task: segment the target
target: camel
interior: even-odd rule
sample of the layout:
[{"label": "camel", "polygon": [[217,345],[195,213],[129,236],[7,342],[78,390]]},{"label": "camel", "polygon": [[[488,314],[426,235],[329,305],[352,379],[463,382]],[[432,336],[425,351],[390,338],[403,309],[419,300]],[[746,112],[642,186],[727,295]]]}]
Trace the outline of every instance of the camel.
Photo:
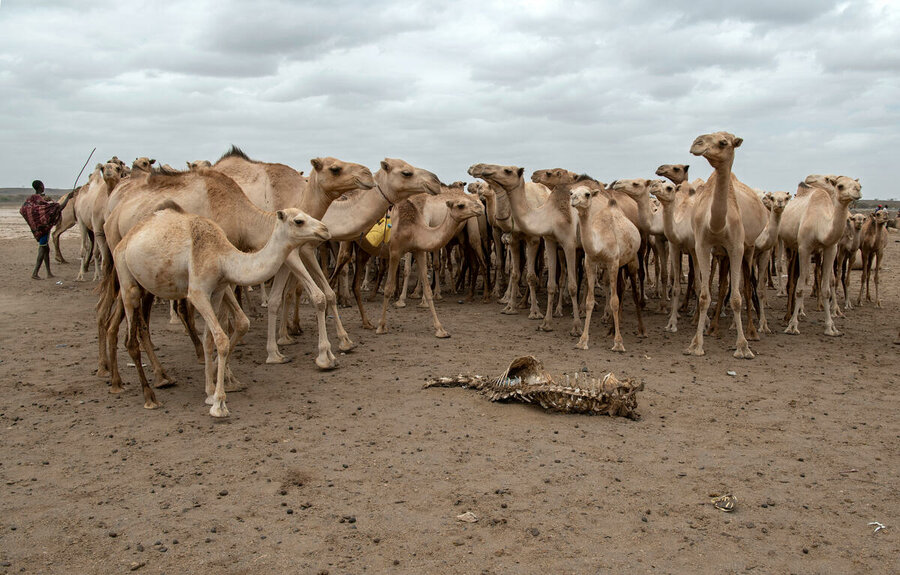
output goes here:
[{"label": "camel", "polygon": [[764,333],[772,333],[768,325],[765,313],[765,308],[767,301],[766,276],[774,249],[778,241],[778,232],[783,213],[791,197],[787,192],[779,191],[765,194],[761,200],[769,211],[769,218],[766,226],[757,238],[754,246],[755,250],[754,262],[757,276],[757,292],[759,303],[759,320],[758,331]]},{"label": "camel", "polygon": [[[239,148],[233,147],[214,164],[214,169],[233,179],[241,188],[254,205],[268,211],[293,207],[300,209],[314,218],[323,219],[331,203],[343,194],[360,188],[367,189],[376,186],[371,173],[365,166],[329,157],[311,159],[313,170],[307,178],[286,165],[250,160]],[[336,295],[327,280],[316,257],[316,246],[309,242],[296,254],[290,255],[287,260],[295,272],[305,269],[297,276],[315,308],[319,335],[318,352],[316,363],[322,369],[336,368],[336,360],[327,336],[326,311],[333,319],[341,351],[351,351],[355,346],[342,324],[337,307]],[[279,352],[276,334],[278,314],[290,273],[285,269],[275,275],[268,300],[267,363],[284,363],[288,359]]]},{"label": "camel", "polygon": [[647,256],[653,216],[648,189],[650,180],[642,179],[627,179],[613,181],[608,187],[612,191],[627,195],[637,204],[637,221],[635,222],[641,234],[641,249],[639,253],[639,274],[641,298],[642,305],[644,301],[644,280],[646,273]]},{"label": "camel", "polygon": [[860,248],[862,255],[862,267],[860,289],[857,299],[856,306],[861,306],[864,287],[866,294],[866,301],[872,302],[869,286],[872,273],[873,260],[874,264],[875,308],[882,308],[879,290],[879,274],[884,252],[888,239],[887,224],[890,218],[886,210],[881,210],[876,213],[869,215],[861,231]]},{"label": "camel", "polygon": [[[821,252],[823,270],[821,291],[825,298],[826,327],[825,334],[831,336],[842,335],[834,326],[831,307],[833,266],[837,250],[837,244],[843,234],[849,212],[849,204],[861,197],[859,181],[843,176],[827,176],[825,180],[831,188],[831,192],[818,186],[812,186],[805,182],[800,183],[795,197],[784,210],[779,235],[790,254],[789,277],[789,305],[793,303],[793,313],[784,332],[788,334],[799,334],[799,314],[807,288],[811,256]],[[796,295],[790,296],[795,291]]]},{"label": "camel", "polygon": [[[396,288],[398,263],[406,252],[413,251],[420,262],[425,262],[425,252],[437,249],[446,244],[457,232],[461,222],[484,213],[484,208],[478,199],[463,196],[452,200],[446,200],[449,210],[443,222],[438,227],[431,227],[424,223],[422,214],[411,201],[406,200],[396,205],[392,211],[393,226],[390,242],[386,245],[389,252],[389,265],[380,321],[376,333],[383,334],[388,332],[386,320],[388,304]],[[423,296],[428,304],[433,320],[436,338],[446,338],[451,335],[442,327],[435,311],[431,289],[426,277],[426,267],[422,264],[418,267],[420,283],[423,287]]]},{"label": "camel", "polygon": [[[196,171],[200,169],[212,167],[212,163],[207,160],[196,160],[194,161],[186,161],[187,166],[189,171]],[[304,172],[300,172],[301,175]]]},{"label": "camel", "polygon": [[[710,256],[714,249],[727,253],[730,269],[731,301],[737,335],[734,357],[749,359],[754,357],[745,337],[741,315],[742,270],[748,269],[753,256],[755,241],[766,225],[767,210],[753,190],[741,182],[732,173],[735,149],[742,145],[743,139],[725,131],[697,136],[690,150],[693,155],[704,157],[714,169],[713,173],[697,191],[692,216],[697,273],[700,290],[699,305],[699,319],[696,333],[685,354],[704,356],[703,339],[710,299]],[[748,331],[755,332],[749,309],[750,298],[748,292]],[[750,286],[748,282],[744,286],[749,292]]]},{"label": "camel", "polygon": [[[849,310],[853,308],[847,288],[850,272],[853,268],[858,250],[861,242],[861,230],[868,217],[862,214],[855,214],[848,217],[843,236],[838,242],[835,269],[837,276],[835,286],[839,282],[843,290],[843,296],[845,309]],[[837,307],[835,313],[840,314],[840,308]]]},{"label": "camel", "polygon": [[[70,201],[66,203],[60,215],[60,220],[53,229],[51,236],[51,243],[53,247],[55,260],[59,263],[63,264],[68,263],[62,254],[59,243],[61,234],[75,226],[77,222],[75,214],[75,201]],[[62,196],[58,201],[62,203],[71,196],[77,197],[77,194],[87,187],[84,185],[77,189]]]},{"label": "camel", "polygon": [[[696,261],[693,227],[693,207],[696,196],[692,194],[682,193],[677,193],[675,184],[659,180],[651,182],[648,189],[649,193],[653,194],[661,204],[664,222],[664,230],[670,246],[670,254],[672,265],[672,299],[669,319],[664,331],[677,333],[678,307],[678,302],[681,295],[681,283],[683,259],[682,254],[687,253],[692,261]],[[687,293],[691,293],[691,288],[689,284]]]},{"label": "camel", "polygon": [[[581,331],[577,298],[577,264],[576,255],[579,245],[577,212],[570,204],[568,190],[553,191],[545,202],[535,209],[528,202],[522,168],[487,164],[475,164],[469,168],[468,173],[504,190],[509,200],[512,216],[517,227],[528,236],[544,239],[548,274],[548,304],[539,329],[552,332],[553,303],[558,290],[556,274],[557,260],[557,247],[561,247],[565,255],[567,271],[567,287],[573,309],[573,322],[570,334],[578,335]],[[530,253],[527,280],[533,301],[530,318],[537,319],[541,318],[536,302],[538,279],[534,271],[534,255]]]},{"label": "camel", "polygon": [[81,265],[75,281],[84,281],[86,272],[92,259],[96,260],[94,280],[99,279],[101,266],[106,253],[105,240],[103,234],[103,224],[105,220],[107,202],[110,194],[118,184],[122,175],[121,166],[115,162],[108,162],[104,164],[98,163],[90,177],[86,188],[74,197],[74,214],[82,235],[82,252]]},{"label": "camel", "polygon": [[[488,181],[486,186],[480,187],[479,198],[485,203],[487,217],[492,229],[494,244],[497,251],[499,269],[505,269],[504,245],[503,236],[508,234],[510,258],[510,269],[506,292],[497,302],[506,305],[501,314],[517,314],[516,307],[519,297],[518,285],[521,275],[521,246],[525,242],[526,260],[526,275],[534,275],[535,261],[541,239],[524,234],[520,227],[513,218],[509,196],[503,188]],[[528,205],[533,208],[541,207],[550,196],[550,190],[542,184],[530,182],[525,184],[525,194]],[[530,294],[531,306],[529,319],[542,319],[537,303],[536,294]],[[500,282],[495,281],[494,293],[499,296]]]},{"label": "camel", "polygon": [[[206,404],[210,405],[210,415],[223,418],[228,415],[224,382],[228,359],[232,350],[249,328],[249,321],[235,300],[232,286],[257,284],[266,280],[280,269],[289,253],[303,243],[314,239],[327,240],[330,236],[322,223],[299,210],[291,209],[266,214],[256,223],[262,228],[268,228],[269,239],[259,251],[252,253],[242,252],[233,246],[223,230],[211,220],[200,216],[187,214],[172,201],[164,209],[156,212],[129,231],[116,246],[114,254],[115,269],[119,279],[122,306],[129,327],[126,345],[139,374],[146,408],[151,409],[159,406],[141,366],[141,342],[148,351],[152,349],[146,324],[135,313],[144,303],[147,291],[154,296],[175,300],[186,298],[205,320],[204,340]],[[224,298],[235,317],[234,332],[230,339],[219,323],[218,314]],[[212,355],[213,341],[217,354],[215,367]]]},{"label": "camel", "polygon": [[[588,350],[590,321],[595,302],[594,289],[597,265],[603,265],[607,273],[609,305],[614,324],[614,343],[611,351],[625,352],[620,329],[619,287],[621,283],[620,271],[624,266],[630,276],[640,335],[644,336],[644,331],[635,276],[637,269],[637,256],[641,241],[639,230],[619,209],[615,200],[603,198],[599,201],[593,201],[600,191],[583,185],[563,186],[560,191],[569,191],[571,206],[577,211],[582,245],[585,253],[584,266],[587,282],[584,327],[576,348]],[[607,203],[602,208],[598,203]]]}]

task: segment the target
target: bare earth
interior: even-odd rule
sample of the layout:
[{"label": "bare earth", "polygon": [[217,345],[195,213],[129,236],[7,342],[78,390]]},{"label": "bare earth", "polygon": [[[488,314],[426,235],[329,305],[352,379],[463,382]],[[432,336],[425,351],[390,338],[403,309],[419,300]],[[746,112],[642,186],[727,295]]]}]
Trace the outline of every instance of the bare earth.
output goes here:
[{"label": "bare earth", "polygon": [[[333,372],[319,372],[312,362],[315,338],[312,314],[306,307],[300,343],[282,349],[296,360],[286,365],[264,365],[264,318],[251,311],[252,329],[231,362],[249,389],[229,395],[230,419],[215,421],[204,404],[202,370],[181,327],[169,326],[166,307],[156,307],[152,332],[162,360],[180,385],[156,392],[164,408],[144,411],[135,372],[119,354],[127,391],[115,397],[93,373],[96,367],[93,283],[75,283],[76,264],[53,267],[63,284],[28,279],[37,248],[32,238],[0,239],[0,420],[2,424],[0,573],[281,573],[900,573],[900,439],[897,332],[900,325],[900,236],[892,234],[882,275],[884,310],[867,305],[836,321],[843,338],[823,336],[823,315],[809,299],[800,337],[776,333],[750,344],[758,357],[751,361],[732,359],[733,332],[707,340],[706,357],[683,357],[691,329],[665,334],[663,314],[647,313],[648,339],[638,341],[629,297],[623,317],[626,354],[614,354],[605,328],[595,319],[590,352],[576,351],[567,318],[556,319],[554,333],[541,333],[527,315],[503,316],[497,304],[457,304],[459,296],[446,296],[437,309],[452,339],[434,339],[427,311],[414,307],[389,310],[390,334],[381,337],[360,328],[356,309],[342,309],[342,318],[358,345]],[[466,372],[497,375],[514,356],[535,354],[554,375],[581,369],[641,378],[647,386],[638,399],[642,420],[550,414],[526,405],[493,404],[469,389],[421,389],[425,377]],[[738,508],[730,515],[712,507],[711,495],[735,494]],[[68,259],[77,261],[78,235],[70,232],[62,244]],[[770,293],[777,329],[786,303]],[[455,519],[467,510],[478,516],[475,524]],[[873,520],[888,527],[873,535]],[[381,300],[368,304],[375,316]]]}]

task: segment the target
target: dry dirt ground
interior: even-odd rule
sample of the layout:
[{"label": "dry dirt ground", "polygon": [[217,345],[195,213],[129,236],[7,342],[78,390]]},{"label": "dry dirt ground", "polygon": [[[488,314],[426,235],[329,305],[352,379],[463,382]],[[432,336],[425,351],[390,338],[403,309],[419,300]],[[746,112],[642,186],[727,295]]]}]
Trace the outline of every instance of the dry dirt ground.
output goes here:
[{"label": "dry dirt ground", "polygon": [[[882,276],[884,310],[867,305],[838,320],[843,338],[823,336],[823,315],[809,301],[799,337],[775,333],[751,344],[758,357],[751,361],[732,359],[733,332],[707,340],[706,357],[683,357],[690,330],[667,334],[662,313],[647,313],[648,338],[638,341],[629,300],[623,318],[627,354],[614,354],[597,318],[589,352],[575,350],[567,319],[556,319],[554,333],[541,333],[525,314],[502,316],[498,304],[459,304],[451,295],[437,309],[452,339],[434,339],[427,312],[414,306],[389,312],[390,334],[381,337],[360,328],[356,310],[342,309],[342,317],[358,347],[328,373],[315,369],[312,313],[306,308],[300,343],[282,349],[295,359],[286,365],[264,365],[264,319],[251,312],[252,329],[231,365],[249,389],[229,395],[230,419],[214,421],[203,401],[202,370],[182,329],[167,325],[167,309],[156,307],[152,331],[161,359],[180,384],[157,392],[163,409],[143,410],[136,374],[119,355],[127,390],[116,397],[95,375],[94,283],[74,283],[75,264],[53,266],[62,282],[28,280],[36,248],[31,239],[0,239],[0,422],[2,426],[0,572],[21,573],[459,573],[897,573],[900,569],[900,444],[897,332],[900,327],[900,236],[892,235]],[[526,405],[494,404],[466,389],[421,389],[425,377],[466,372],[498,374],[514,356],[537,355],[554,374],[582,369],[643,378],[647,388],[639,396],[640,420],[553,414]],[[710,497],[728,492],[737,496],[737,509],[731,514],[714,509]],[[70,231],[62,249],[75,262],[78,240]],[[778,327],[785,301],[770,294]],[[475,524],[455,519],[467,510],[479,517]],[[887,527],[873,534],[873,520]]]}]

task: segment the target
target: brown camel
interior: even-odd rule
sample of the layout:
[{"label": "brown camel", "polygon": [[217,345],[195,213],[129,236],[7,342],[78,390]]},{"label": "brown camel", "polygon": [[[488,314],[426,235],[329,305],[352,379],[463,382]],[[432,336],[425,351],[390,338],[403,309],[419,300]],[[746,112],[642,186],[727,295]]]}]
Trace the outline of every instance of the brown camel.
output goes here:
[{"label": "brown camel", "polygon": [[841,335],[833,323],[831,299],[833,295],[831,283],[833,266],[837,250],[837,245],[843,234],[849,212],[849,204],[861,197],[859,182],[844,176],[834,177],[828,176],[826,180],[831,190],[801,182],[795,197],[784,210],[779,235],[790,255],[789,276],[789,306],[793,303],[793,313],[785,330],[786,334],[799,334],[799,315],[807,288],[811,256],[821,253],[822,269],[828,271],[822,275],[822,293],[825,298],[825,334],[831,336]]},{"label": "brown camel", "polygon": [[[214,169],[233,179],[256,206],[268,211],[292,207],[300,209],[314,218],[323,219],[331,203],[343,194],[359,188],[367,189],[376,186],[371,173],[365,166],[330,158],[315,158],[311,160],[312,170],[308,179],[288,166],[251,160],[239,148],[233,147],[214,164]],[[295,274],[315,307],[319,337],[316,364],[323,369],[333,368],[337,365],[327,334],[326,313],[333,318],[341,351],[349,351],[355,346],[342,324],[337,307],[336,297],[319,264],[314,243],[304,244],[298,255],[293,253],[287,259],[293,271],[306,270]],[[275,275],[268,299],[267,363],[282,363],[288,360],[278,350],[277,321],[290,274],[285,268]]]},{"label": "brown camel", "polygon": [[[394,207],[391,216],[393,226],[390,240],[387,245],[389,261],[387,281],[384,292],[381,317],[376,333],[383,334],[388,332],[386,320],[388,304],[396,288],[397,269],[401,258],[406,252],[414,251],[420,262],[425,262],[425,252],[437,249],[446,244],[456,233],[462,221],[482,214],[484,209],[480,201],[469,197],[463,197],[453,200],[447,200],[449,209],[447,216],[438,227],[427,226],[423,221],[421,212],[407,199]],[[423,287],[423,296],[428,304],[432,315],[436,337],[441,338],[449,337],[449,333],[443,328],[434,309],[432,292],[426,277],[426,269],[424,265],[418,266],[420,283]]]},{"label": "brown camel", "polygon": [[874,262],[875,308],[881,308],[882,304],[879,292],[879,276],[881,264],[888,239],[887,226],[890,217],[885,209],[869,215],[861,231],[860,248],[862,255],[862,267],[860,289],[857,300],[856,305],[861,306],[863,291],[865,287],[867,303],[872,301],[869,286]]},{"label": "brown camel", "polygon": [[77,194],[74,200],[74,214],[82,235],[82,262],[75,281],[84,281],[86,272],[91,260],[95,259],[95,269],[94,280],[99,279],[101,265],[107,252],[103,235],[103,225],[107,211],[106,206],[110,194],[118,184],[122,175],[122,170],[120,164],[113,162],[108,162],[104,164],[97,164],[89,179],[86,189]]},{"label": "brown camel", "polygon": [[590,320],[595,303],[594,288],[597,266],[602,265],[606,271],[608,284],[608,301],[614,324],[614,343],[611,351],[625,352],[620,329],[620,311],[619,298],[622,267],[627,271],[632,283],[632,290],[638,320],[639,334],[643,336],[644,332],[635,275],[637,271],[637,254],[641,242],[639,230],[627,218],[617,206],[616,201],[602,197],[597,201],[593,200],[600,192],[585,186],[577,184],[558,188],[569,192],[571,205],[578,215],[581,243],[585,252],[584,269],[587,281],[584,328],[576,347],[588,350]]},{"label": "brown camel", "polygon": [[[855,214],[848,217],[843,236],[839,241],[835,268],[837,276],[835,284],[840,284],[843,290],[843,296],[845,309],[849,310],[853,308],[847,289],[850,272],[853,268],[861,242],[861,230],[868,217],[862,214]],[[841,313],[838,306],[835,313]]]},{"label": "brown camel", "polygon": [[[693,228],[693,207],[696,196],[694,194],[678,193],[675,184],[659,180],[651,182],[649,190],[661,203],[664,222],[664,230],[670,246],[670,255],[672,262],[672,299],[669,317],[665,330],[672,333],[677,332],[678,304],[681,293],[681,283],[683,259],[682,254],[686,253],[692,261],[696,259],[694,252],[695,246]],[[687,293],[691,294],[692,288],[689,283]]]},{"label": "brown camel", "polygon": [[759,322],[758,331],[764,333],[772,333],[768,325],[765,310],[767,299],[766,278],[773,251],[777,244],[779,238],[778,233],[782,216],[786,206],[791,197],[789,193],[780,191],[765,194],[761,200],[769,211],[769,218],[766,226],[757,238],[755,245],[754,269],[757,275],[757,292],[759,303]]},{"label": "brown camel", "polygon": [[[224,383],[228,359],[232,350],[247,331],[249,322],[234,298],[233,285],[260,284],[281,269],[287,254],[306,241],[328,239],[328,232],[322,223],[294,208],[267,214],[256,222],[261,229],[268,228],[269,240],[255,253],[245,253],[234,247],[222,229],[210,219],[184,213],[175,203],[168,203],[168,208],[156,212],[131,229],[116,246],[114,254],[115,266],[120,285],[121,306],[116,307],[124,312],[129,327],[126,345],[139,374],[146,408],[153,409],[159,405],[141,366],[141,343],[149,353],[152,349],[147,326],[138,310],[145,305],[147,294],[172,300],[187,299],[206,321],[204,337],[206,397],[212,417],[228,416]],[[224,298],[236,320],[231,338],[223,330],[217,319]],[[215,365],[212,350],[213,341],[217,352]]]},{"label": "brown camel", "polygon": [[[743,139],[726,132],[699,135],[691,146],[691,154],[705,157],[715,171],[698,190],[692,214],[700,298],[699,320],[696,333],[685,354],[704,355],[703,338],[710,298],[710,257],[714,249],[727,253],[730,269],[731,301],[737,335],[734,357],[750,359],[754,357],[745,337],[741,315],[742,270],[749,270],[756,239],[766,225],[767,211],[755,192],[736,178],[732,173],[735,149],[742,145]],[[754,326],[748,309],[748,328],[753,331]],[[744,286],[749,291],[748,281]],[[748,307],[750,298],[747,292]]]}]

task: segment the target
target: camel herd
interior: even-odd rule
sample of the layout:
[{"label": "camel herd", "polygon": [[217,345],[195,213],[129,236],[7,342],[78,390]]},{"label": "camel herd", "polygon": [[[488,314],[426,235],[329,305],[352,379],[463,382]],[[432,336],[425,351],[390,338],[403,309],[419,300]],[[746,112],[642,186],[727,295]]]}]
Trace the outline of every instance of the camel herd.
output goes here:
[{"label": "camel herd", "polygon": [[[801,182],[794,197],[784,192],[759,192],[742,183],[731,170],[742,139],[724,131],[696,137],[690,153],[704,157],[714,169],[708,180],[688,180],[688,165],[663,164],[655,172],[666,180],[622,179],[606,184],[561,168],[536,170],[527,182],[522,167],[478,163],[467,170],[478,182],[443,185],[434,174],[398,159],[384,158],[375,174],[364,166],[329,157],[312,159],[308,177],[286,165],[254,161],[234,147],[216,162],[189,162],[187,171],[155,166],[155,160],[139,157],[130,168],[115,157],[97,167],[66,208],[52,238],[60,262],[59,234],[77,224],[82,232],[82,260],[77,279],[83,280],[92,260],[100,283],[97,311],[98,375],[110,379],[112,393],[123,390],[117,363],[118,334],[123,318],[127,326],[125,346],[137,369],[147,409],[159,406],[141,363],[142,349],[151,361],[157,386],[171,382],[154,351],[148,327],[153,298],[170,299],[205,366],[206,400],[214,417],[227,417],[226,390],[237,385],[227,358],[249,328],[242,286],[261,286],[268,314],[267,363],[285,362],[278,345],[291,342],[301,293],[314,306],[318,332],[317,367],[327,370],[336,366],[325,319],[332,318],[342,352],[356,346],[341,321],[334,284],[346,300],[352,290],[364,328],[388,333],[387,312],[402,278],[402,291],[396,307],[405,306],[414,257],[423,306],[431,311],[435,337],[449,337],[433,305],[455,266],[457,289],[468,283],[472,299],[480,275],[484,301],[499,300],[506,315],[525,307],[547,332],[568,303],[572,309],[572,329],[579,349],[588,349],[598,270],[603,274],[606,303],[604,317],[612,323],[613,351],[625,351],[620,324],[622,291],[630,281],[639,337],[645,335],[642,317],[653,271],[655,295],[668,314],[667,332],[677,332],[679,315],[695,300],[694,335],[684,353],[704,356],[704,335],[717,332],[721,306],[729,301],[736,333],[735,358],[754,358],[748,342],[771,332],[766,315],[768,285],[788,297],[786,333],[798,334],[806,296],[814,289],[825,314],[825,334],[838,336],[833,316],[844,316],[836,294],[841,285],[845,310],[852,307],[846,285],[857,251],[862,251],[861,284],[856,306],[874,283],[875,305],[880,307],[879,271],[887,239],[887,214],[850,215],[850,203],[860,198],[861,183],[847,176],[811,175]],[[369,283],[373,297],[383,279],[385,286],[377,328],[368,319],[360,293]],[[708,316],[715,270],[719,275],[716,310]],[[195,313],[205,320],[201,336],[196,333]],[[688,281],[684,288],[684,256],[688,256]]]}]

